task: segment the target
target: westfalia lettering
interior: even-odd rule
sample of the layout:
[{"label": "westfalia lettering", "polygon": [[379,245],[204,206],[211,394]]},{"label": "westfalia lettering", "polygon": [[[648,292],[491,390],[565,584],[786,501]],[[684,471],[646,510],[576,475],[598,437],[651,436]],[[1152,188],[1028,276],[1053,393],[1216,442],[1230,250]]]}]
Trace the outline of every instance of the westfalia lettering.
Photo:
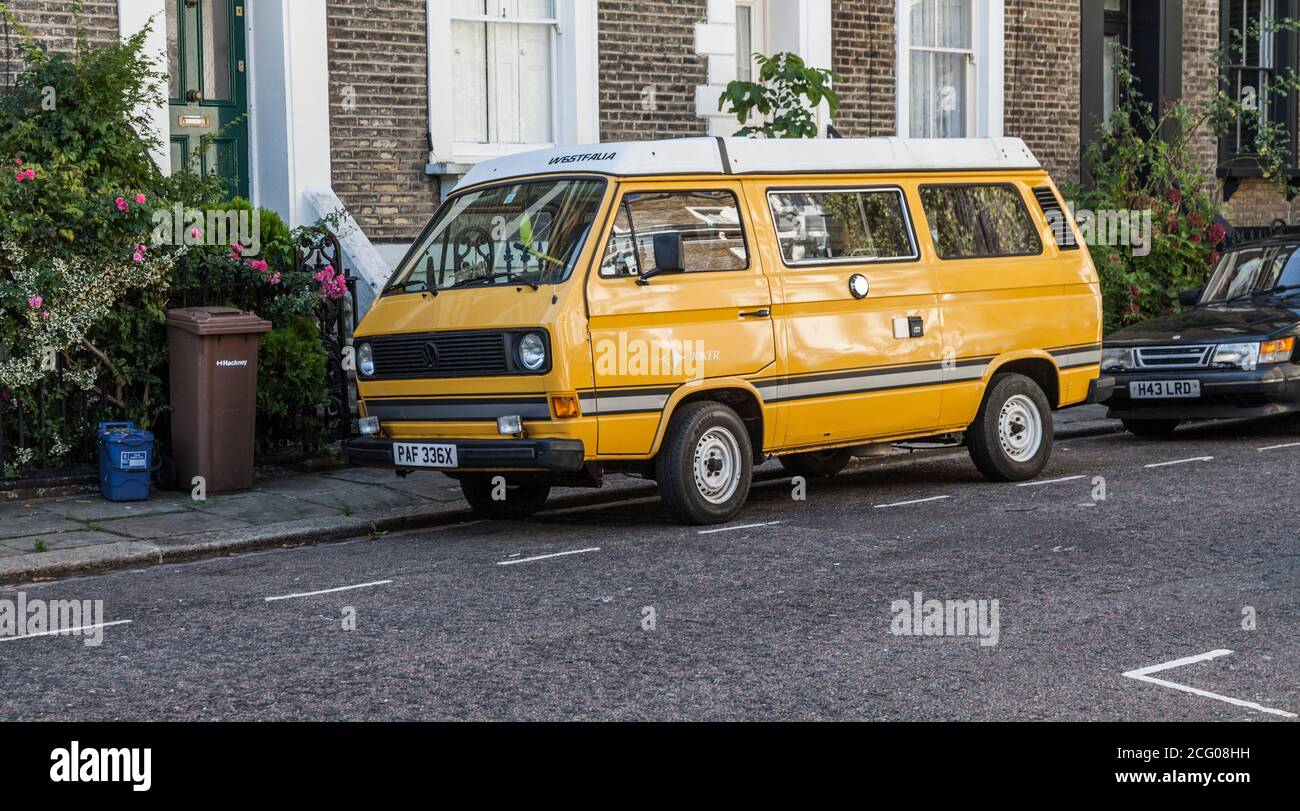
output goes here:
[{"label": "westfalia lettering", "polygon": [[555,157],[549,161],[549,165],[564,164],[592,161],[605,161],[612,160],[617,157],[617,153],[589,153],[587,154],[578,154]]}]

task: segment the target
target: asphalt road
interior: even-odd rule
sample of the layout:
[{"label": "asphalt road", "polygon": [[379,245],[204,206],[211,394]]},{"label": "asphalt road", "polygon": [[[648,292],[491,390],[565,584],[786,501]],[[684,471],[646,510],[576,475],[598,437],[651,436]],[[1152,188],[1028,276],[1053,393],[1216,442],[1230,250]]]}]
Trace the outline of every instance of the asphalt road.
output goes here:
[{"label": "asphalt road", "polygon": [[[654,500],[549,514],[529,523],[472,524],[356,542],[262,553],[26,586],[26,599],[103,599],[106,623],[103,645],[88,648],[77,636],[43,636],[0,642],[0,719],[112,720],[497,719],[1227,720],[1296,722],[1282,713],[1300,713],[1300,544],[1295,523],[1300,421],[1287,419],[1191,428],[1169,442],[1119,435],[1058,443],[1051,465],[1035,487],[984,483],[962,451],[940,451],[919,464],[810,483],[807,501],[794,501],[788,481],[758,486],[743,517],[722,532],[675,526]],[[912,601],[917,591],[927,600],[998,600],[997,644],[982,645],[978,636],[900,636],[894,601]],[[1123,676],[1127,672],[1224,650],[1231,651],[1149,675],[1198,692]],[[1105,477],[1106,500],[1096,500],[1097,477]],[[376,583],[312,596],[291,595]]]}]

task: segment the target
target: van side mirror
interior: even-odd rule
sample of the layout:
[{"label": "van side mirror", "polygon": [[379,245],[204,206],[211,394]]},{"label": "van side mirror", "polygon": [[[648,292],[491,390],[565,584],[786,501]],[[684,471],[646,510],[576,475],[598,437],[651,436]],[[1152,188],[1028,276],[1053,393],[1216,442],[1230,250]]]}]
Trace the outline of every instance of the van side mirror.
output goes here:
[{"label": "van side mirror", "polygon": [[1203,293],[1203,288],[1183,291],[1179,293],[1179,303],[1184,306],[1193,307],[1198,304]]},{"label": "van side mirror", "polygon": [[677,232],[668,232],[655,235],[653,239],[653,249],[655,261],[655,268],[641,275],[637,281],[638,285],[647,285],[650,279],[660,274],[685,272],[684,246],[681,234]]}]

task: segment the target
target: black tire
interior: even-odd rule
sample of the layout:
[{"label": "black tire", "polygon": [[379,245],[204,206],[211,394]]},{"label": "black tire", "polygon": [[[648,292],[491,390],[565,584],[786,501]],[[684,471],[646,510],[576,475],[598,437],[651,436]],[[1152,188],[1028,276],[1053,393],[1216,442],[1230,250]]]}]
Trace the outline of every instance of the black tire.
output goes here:
[{"label": "black tire", "polygon": [[[968,450],[977,468],[988,480],[1000,482],[1026,481],[1035,477],[1043,470],[1051,456],[1054,436],[1051,407],[1042,389],[1030,378],[1017,374],[1009,373],[996,376],[991,382],[975,421],[967,431]],[[1003,411],[1007,411],[1007,438],[1002,436]],[[1035,444],[1033,432],[1036,427],[1038,436]]]},{"label": "black tire", "polygon": [[852,459],[852,448],[847,448],[834,449],[794,454],[779,457],[779,461],[785,470],[793,475],[808,478],[829,478],[835,476],[846,468]]},{"label": "black tire", "polygon": [[1126,430],[1138,437],[1166,439],[1171,438],[1182,421],[1175,419],[1122,419],[1121,422]]},{"label": "black tire", "polygon": [[493,500],[493,492],[496,488],[493,482],[494,476],[473,476],[461,478],[461,490],[474,513],[480,517],[491,520],[520,520],[529,518],[538,512],[547,501],[551,488],[549,484],[533,481],[513,483],[506,477],[505,500]]},{"label": "black tire", "polygon": [[[752,480],[753,452],[748,432],[743,422],[732,409],[718,402],[695,402],[682,407],[673,416],[656,461],[656,476],[661,497],[674,519],[686,525],[703,525],[723,523],[735,517],[746,503]],[[699,463],[706,476],[697,484],[697,452],[701,454]],[[705,492],[711,483],[717,485],[710,494]],[[732,472],[726,473],[729,464]]]}]

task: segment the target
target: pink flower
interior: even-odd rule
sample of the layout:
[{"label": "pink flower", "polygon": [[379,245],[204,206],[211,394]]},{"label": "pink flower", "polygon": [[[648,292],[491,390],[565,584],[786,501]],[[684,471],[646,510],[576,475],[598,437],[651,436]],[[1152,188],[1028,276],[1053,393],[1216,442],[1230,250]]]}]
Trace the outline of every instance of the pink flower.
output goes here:
[{"label": "pink flower", "polygon": [[144,261],[144,255],[138,251],[133,254],[133,259],[136,263],[140,263]]},{"label": "pink flower", "polygon": [[22,183],[25,179],[25,172],[19,172],[15,174],[15,179],[18,183]]},{"label": "pink flower", "polygon": [[267,283],[270,285],[278,285],[281,280],[281,274],[277,272],[267,277]]},{"label": "pink flower", "polygon": [[41,314],[42,319],[46,319],[50,318],[51,314],[48,310],[44,310]]},{"label": "pink flower", "polygon": [[191,232],[191,237],[195,239],[199,239],[201,233],[198,228],[192,228],[190,234]]},{"label": "pink flower", "polygon": [[264,273],[268,271],[268,264],[265,260],[259,259],[250,262],[250,267],[254,270]]},{"label": "pink flower", "polygon": [[236,243],[232,245],[232,251],[236,254],[242,254],[244,250],[244,246],[240,243]]},{"label": "pink flower", "polygon": [[126,212],[128,209],[128,205],[126,201],[123,197],[117,197],[115,201],[117,207],[120,212]]},{"label": "pink flower", "polygon": [[37,176],[35,170],[30,168],[25,171],[25,175],[28,180],[35,180]]},{"label": "pink flower", "polygon": [[43,305],[44,301],[43,296],[37,295],[29,298],[27,304],[33,309],[40,309]]},{"label": "pink flower", "polygon": [[22,167],[23,163],[23,159],[19,158],[16,163],[18,164],[16,165]]},{"label": "pink flower", "polygon": [[135,202],[140,205],[144,205],[147,201],[147,197],[142,193],[138,193],[135,199]]}]

